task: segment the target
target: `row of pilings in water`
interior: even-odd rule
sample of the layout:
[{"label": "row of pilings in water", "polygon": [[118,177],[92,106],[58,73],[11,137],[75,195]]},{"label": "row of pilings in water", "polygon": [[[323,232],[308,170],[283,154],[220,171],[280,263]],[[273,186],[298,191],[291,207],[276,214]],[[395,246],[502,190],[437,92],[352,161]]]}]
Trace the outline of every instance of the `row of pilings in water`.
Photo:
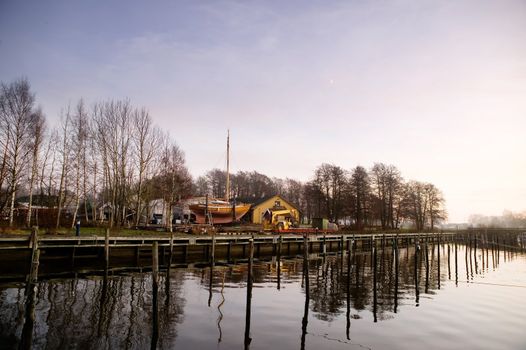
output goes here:
[{"label": "row of pilings in water", "polygon": [[[480,231],[451,234],[426,234],[409,236],[387,235],[372,235],[368,238],[342,235],[337,238],[337,254],[341,254],[342,265],[346,254],[347,275],[347,336],[349,340],[350,318],[350,283],[353,270],[352,259],[355,252],[361,250],[370,251],[373,280],[373,309],[374,321],[377,322],[377,271],[378,251],[390,249],[394,260],[395,287],[394,298],[394,312],[397,313],[399,282],[399,250],[414,248],[414,280],[416,304],[419,304],[420,284],[417,269],[421,263],[425,264],[426,283],[425,288],[426,294],[431,270],[429,266],[429,254],[430,246],[438,245],[437,256],[438,289],[440,289],[441,273],[441,243],[447,243],[447,257],[448,278],[451,279],[453,264],[455,284],[458,284],[458,275],[460,259],[458,246],[463,244],[467,281],[483,269],[489,269],[490,260],[494,270],[502,257],[505,261],[511,259],[513,254],[524,253],[526,246],[526,232],[497,232]],[[37,230],[33,230],[30,241],[30,266],[26,280],[25,297],[25,320],[19,345],[19,349],[31,349],[32,337],[35,320],[36,291],[38,287],[38,275],[40,250]],[[308,235],[304,234],[302,240],[295,241],[303,259],[303,276],[302,283],[305,294],[304,313],[302,319],[301,349],[305,349],[305,339],[307,334],[310,298],[309,260],[314,246]],[[160,268],[159,263],[159,243],[154,241],[151,246],[152,300],[153,316],[151,348],[156,349],[159,338],[158,317],[158,297]],[[246,310],[244,338],[244,346],[247,350],[251,344],[250,329],[252,315],[251,311],[255,241],[253,237],[248,239],[246,259],[247,267]],[[216,239],[214,235],[205,255],[209,258],[210,274],[210,304],[213,282],[213,272],[216,262]],[[277,288],[280,289],[281,275],[281,260],[283,256],[283,237],[279,236],[273,251],[277,259]],[[102,299],[108,279],[110,254],[109,234],[106,234],[104,249],[105,264]],[[170,274],[173,267],[174,244],[171,238],[168,253],[168,260],[163,268],[166,274],[166,288],[169,289]],[[329,242],[326,236],[319,243],[317,254],[327,255],[327,247],[332,248],[333,240]],[[101,299],[101,313],[105,301]],[[285,253],[290,253],[290,243]],[[243,252],[245,257],[245,246]]]}]

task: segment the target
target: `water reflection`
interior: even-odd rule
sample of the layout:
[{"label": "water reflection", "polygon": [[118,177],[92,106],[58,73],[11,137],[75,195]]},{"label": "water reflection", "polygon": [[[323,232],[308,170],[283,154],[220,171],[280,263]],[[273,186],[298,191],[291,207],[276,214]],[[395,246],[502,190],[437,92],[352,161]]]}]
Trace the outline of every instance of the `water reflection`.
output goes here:
[{"label": "water reflection", "polygon": [[[267,307],[277,311],[275,305],[279,298],[290,297],[275,317],[296,319],[296,326],[290,325],[278,335],[286,337],[295,333],[301,349],[308,348],[311,341],[315,342],[320,324],[336,324],[342,321],[340,339],[351,342],[354,327],[370,319],[374,323],[392,319],[403,310],[416,306],[423,312],[422,300],[431,298],[447,285],[452,287],[474,282],[477,276],[493,273],[499,268],[500,254],[509,263],[522,256],[516,251],[499,250],[489,244],[453,243],[440,245],[422,241],[410,246],[400,247],[396,243],[379,246],[374,241],[370,251],[357,250],[352,242],[337,254],[309,254],[306,244],[303,259],[282,257],[280,245],[273,260],[252,262],[253,246],[249,245],[248,264],[217,266],[212,258],[209,266],[202,268],[172,268],[160,272],[158,284],[151,273],[116,274],[110,270],[95,276],[45,280],[32,285],[17,284],[0,286],[0,343],[6,348],[47,348],[128,349],[186,347],[197,343],[202,347],[211,348],[223,345],[227,347],[262,348],[268,334],[259,326],[265,317],[267,323],[278,322],[262,314]],[[206,331],[211,324],[212,339],[207,336]],[[458,254],[464,254],[464,264],[459,262]],[[301,337],[297,338],[298,326],[301,325]],[[292,335],[286,346],[294,344]],[[204,292],[206,298],[198,297]]]}]

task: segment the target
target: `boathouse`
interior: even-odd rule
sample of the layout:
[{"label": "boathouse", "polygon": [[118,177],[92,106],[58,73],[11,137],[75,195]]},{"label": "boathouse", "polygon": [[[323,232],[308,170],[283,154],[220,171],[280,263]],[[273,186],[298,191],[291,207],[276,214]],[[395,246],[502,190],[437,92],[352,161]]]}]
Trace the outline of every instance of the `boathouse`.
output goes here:
[{"label": "boathouse", "polygon": [[275,196],[265,198],[253,204],[251,210],[251,219],[252,223],[257,224],[262,224],[263,222],[264,216],[267,211],[285,210],[289,210],[291,215],[297,223],[300,219],[300,213],[298,208],[294,205],[279,195],[273,195]]}]

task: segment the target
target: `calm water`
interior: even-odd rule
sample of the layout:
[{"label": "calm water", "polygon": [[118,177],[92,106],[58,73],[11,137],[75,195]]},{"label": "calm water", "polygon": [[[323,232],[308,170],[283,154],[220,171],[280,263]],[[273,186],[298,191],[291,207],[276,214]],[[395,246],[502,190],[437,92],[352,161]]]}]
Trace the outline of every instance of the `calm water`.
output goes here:
[{"label": "calm water", "polygon": [[25,319],[25,286],[21,284],[0,285],[0,348],[18,348],[21,337],[32,342],[33,348],[144,349],[153,346],[160,348],[203,349],[294,349],[526,349],[526,256],[503,251],[492,259],[492,252],[458,246],[456,262],[454,245],[428,246],[427,253],[423,246],[415,260],[415,248],[400,249],[398,263],[392,249],[378,250],[374,269],[374,256],[371,252],[326,256],[310,255],[307,277],[304,273],[302,258],[294,258],[255,262],[253,268],[253,285],[247,318],[247,264],[198,268],[172,268],[169,279],[162,272],[157,298],[158,306],[157,341],[154,335],[155,316],[151,273],[134,273],[39,281],[34,299],[35,319],[33,325]]}]

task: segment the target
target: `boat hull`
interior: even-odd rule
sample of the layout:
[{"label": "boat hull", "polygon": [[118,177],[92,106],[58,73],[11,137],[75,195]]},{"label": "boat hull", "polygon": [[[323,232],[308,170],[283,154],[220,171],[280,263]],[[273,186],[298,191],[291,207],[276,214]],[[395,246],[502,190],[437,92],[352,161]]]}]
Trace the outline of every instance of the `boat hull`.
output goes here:
[{"label": "boat hull", "polygon": [[[214,205],[209,205],[208,210],[212,217],[212,224],[225,224],[234,222],[233,210],[232,206]],[[205,214],[206,210],[206,204],[196,204],[194,205],[190,205],[189,208],[194,214],[196,218],[196,223],[201,224],[206,223],[206,218]],[[249,210],[251,206],[250,204],[235,205],[235,220],[237,221],[241,219]]]}]

